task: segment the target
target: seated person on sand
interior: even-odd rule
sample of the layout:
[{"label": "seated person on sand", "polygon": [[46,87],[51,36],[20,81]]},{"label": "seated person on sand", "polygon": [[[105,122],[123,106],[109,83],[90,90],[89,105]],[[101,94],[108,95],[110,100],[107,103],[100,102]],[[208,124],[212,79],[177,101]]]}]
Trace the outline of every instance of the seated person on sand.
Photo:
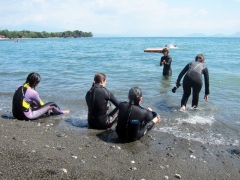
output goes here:
[{"label": "seated person on sand", "polygon": [[119,137],[128,141],[132,141],[137,140],[144,136],[144,134],[154,126],[154,124],[160,121],[160,116],[157,112],[153,112],[151,108],[146,109],[140,106],[140,104],[142,101],[142,93],[141,89],[137,87],[134,87],[129,90],[129,96],[128,94],[129,102],[123,102],[119,104],[119,109],[118,120],[116,128],[116,131]]},{"label": "seated person on sand", "polygon": [[[111,92],[105,88],[106,84],[106,75],[102,73],[97,73],[94,77],[94,81],[91,88],[87,93],[85,97],[88,108],[88,123],[90,128],[97,129],[106,129],[111,127],[114,123],[118,112],[118,108],[119,102]],[[108,112],[109,106],[109,101],[113,103],[115,107],[110,113]]]},{"label": "seated person on sand", "polygon": [[20,120],[33,120],[43,116],[51,112],[51,114],[62,114],[69,113],[69,110],[61,110],[55,103],[51,102],[44,104],[42,100],[40,98],[38,93],[35,89],[38,85],[41,79],[40,75],[34,72],[29,74],[27,78],[25,83],[17,88],[14,94],[12,102],[12,112],[14,117]]}]

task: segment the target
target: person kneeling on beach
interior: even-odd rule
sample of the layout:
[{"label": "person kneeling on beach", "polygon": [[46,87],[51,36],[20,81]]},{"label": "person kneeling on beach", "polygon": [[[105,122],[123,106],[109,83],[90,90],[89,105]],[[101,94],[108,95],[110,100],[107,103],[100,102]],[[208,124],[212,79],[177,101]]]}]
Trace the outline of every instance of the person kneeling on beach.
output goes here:
[{"label": "person kneeling on beach", "polygon": [[146,109],[139,105],[142,101],[142,92],[140,88],[138,87],[134,87],[129,90],[129,96],[128,94],[129,102],[123,102],[119,104],[119,109],[118,120],[116,128],[116,131],[119,137],[126,140],[131,141],[137,140],[144,136],[144,134],[154,126],[154,124],[160,121],[160,115],[157,113],[152,111],[151,107]]},{"label": "person kneeling on beach", "polygon": [[12,102],[12,112],[14,117],[20,120],[33,120],[43,116],[44,115],[48,115],[49,113],[54,114],[62,114],[69,113],[69,110],[61,110],[54,102],[50,102],[45,104],[43,102],[40,98],[38,93],[35,89],[38,85],[41,79],[40,75],[37,73],[33,72],[28,75],[28,76],[25,83],[17,88],[14,94]]},{"label": "person kneeling on beach", "polygon": [[[105,129],[109,128],[113,125],[116,120],[118,109],[119,102],[111,92],[105,88],[106,84],[106,75],[103,73],[97,73],[94,77],[94,81],[91,88],[87,93],[85,97],[88,108],[88,123],[90,128],[97,129]],[[109,102],[113,103],[115,107],[110,113],[108,112],[109,108]]]}]

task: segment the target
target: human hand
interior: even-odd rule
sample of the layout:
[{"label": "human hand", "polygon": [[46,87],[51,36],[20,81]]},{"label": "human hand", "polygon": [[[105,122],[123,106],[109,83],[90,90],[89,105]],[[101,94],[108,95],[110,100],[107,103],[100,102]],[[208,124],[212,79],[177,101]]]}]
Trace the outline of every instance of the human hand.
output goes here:
[{"label": "human hand", "polygon": [[207,94],[206,96],[205,94],[204,98],[207,103],[209,99]]},{"label": "human hand", "polygon": [[147,110],[151,111],[153,110],[149,107],[148,106]]}]

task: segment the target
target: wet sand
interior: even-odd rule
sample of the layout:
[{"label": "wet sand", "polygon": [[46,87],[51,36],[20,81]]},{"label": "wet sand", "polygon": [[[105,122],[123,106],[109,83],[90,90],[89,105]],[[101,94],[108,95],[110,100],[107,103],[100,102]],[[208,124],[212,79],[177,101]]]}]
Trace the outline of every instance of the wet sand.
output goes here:
[{"label": "wet sand", "polygon": [[[160,179],[211,179],[226,179],[237,180],[240,176],[240,151],[239,147],[231,146],[220,146],[200,143],[176,137],[172,135],[152,130],[144,137],[138,141],[127,143],[119,140],[113,128],[106,130],[95,130],[89,129],[84,124],[76,124],[72,123],[72,119],[62,116],[50,117],[35,121],[21,121],[14,119],[10,119],[0,118],[0,180],[11,179],[102,179],[143,179],[147,180]],[[158,124],[154,127],[160,127],[162,124]]]}]

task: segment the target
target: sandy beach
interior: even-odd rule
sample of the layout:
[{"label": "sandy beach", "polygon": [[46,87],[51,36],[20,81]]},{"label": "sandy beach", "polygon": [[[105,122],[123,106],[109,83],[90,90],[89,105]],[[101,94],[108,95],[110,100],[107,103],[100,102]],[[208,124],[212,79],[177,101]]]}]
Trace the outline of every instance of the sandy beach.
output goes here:
[{"label": "sandy beach", "polygon": [[[83,124],[72,124],[72,120],[62,116],[50,117],[34,121],[21,121],[14,119],[10,119],[0,118],[0,134],[1,138],[0,155],[0,179],[4,180],[7,179],[147,179],[211,179],[239,179],[240,175],[240,160],[239,147],[229,146],[219,146],[190,141],[165,133],[158,132],[153,130],[140,140],[130,143],[126,143],[118,139],[113,127],[107,130],[95,130],[89,129]],[[160,122],[155,127],[161,126]]]}]

